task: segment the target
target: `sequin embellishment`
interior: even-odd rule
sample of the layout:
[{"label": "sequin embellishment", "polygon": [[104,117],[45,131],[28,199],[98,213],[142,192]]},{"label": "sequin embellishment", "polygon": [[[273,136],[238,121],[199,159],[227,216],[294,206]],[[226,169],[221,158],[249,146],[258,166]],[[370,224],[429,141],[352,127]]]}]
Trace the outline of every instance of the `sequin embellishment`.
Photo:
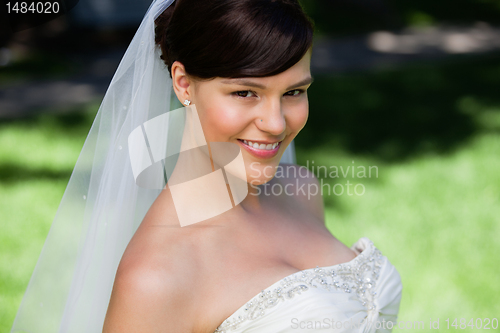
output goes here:
[{"label": "sequin embellishment", "polygon": [[264,315],[267,309],[272,308],[281,302],[284,302],[313,288],[321,288],[330,291],[335,291],[340,290],[346,293],[350,293],[355,294],[365,308],[369,311],[375,310],[374,299],[376,295],[375,286],[378,279],[383,262],[383,255],[370,241],[366,249],[350,262],[343,264],[335,265],[327,267],[318,267],[297,272],[290,275],[277,282],[278,287],[274,286],[263,291],[244,306],[242,315],[240,309],[236,312],[237,316],[232,316],[227,319],[218,327],[214,333],[225,333],[236,329],[243,323],[249,320],[254,320]]}]

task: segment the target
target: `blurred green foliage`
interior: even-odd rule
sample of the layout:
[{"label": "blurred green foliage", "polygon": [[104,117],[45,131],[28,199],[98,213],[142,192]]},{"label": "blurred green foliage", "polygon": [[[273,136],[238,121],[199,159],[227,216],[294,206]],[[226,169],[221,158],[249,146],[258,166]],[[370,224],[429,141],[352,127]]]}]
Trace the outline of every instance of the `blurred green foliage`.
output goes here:
[{"label": "blurred green foliage", "polygon": [[376,30],[395,30],[411,26],[433,25],[437,23],[459,25],[469,25],[479,21],[494,24],[500,24],[500,2],[496,0],[407,0],[403,1],[399,0],[300,0],[307,14],[313,18],[319,35],[341,36],[364,33]]},{"label": "blurred green foliage", "polygon": [[500,133],[500,95],[497,90],[500,85],[500,54],[492,54],[487,56],[456,58],[451,62],[413,64],[404,68],[367,73],[352,73],[329,76],[315,75],[315,81],[309,90],[310,112],[308,123],[296,144],[305,148],[320,145],[341,147],[357,154],[361,153],[373,155],[382,160],[399,160],[423,153],[435,153],[442,154],[450,152],[465,142],[476,133],[486,131]]}]

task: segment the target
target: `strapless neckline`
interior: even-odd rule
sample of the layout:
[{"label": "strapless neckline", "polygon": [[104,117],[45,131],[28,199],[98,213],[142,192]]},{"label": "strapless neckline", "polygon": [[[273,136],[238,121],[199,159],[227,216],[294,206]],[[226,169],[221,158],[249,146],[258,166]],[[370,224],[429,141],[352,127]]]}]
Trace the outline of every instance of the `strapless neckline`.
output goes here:
[{"label": "strapless neckline", "polygon": [[[343,272],[352,272],[353,267],[360,268],[367,262],[377,261],[377,267],[379,270],[381,265],[380,258],[383,256],[370,239],[363,237],[350,247],[358,255],[350,261],[329,266],[318,266],[298,271],[290,274],[280,279],[263,290],[252,298],[221,323],[214,333],[225,332],[229,329],[236,326],[249,319],[254,319],[264,314],[263,309],[260,309],[261,303],[270,301],[269,307],[273,307],[278,303],[272,298],[279,298],[284,290],[288,299],[301,292],[309,288],[303,285],[299,285],[294,288],[286,290],[288,286],[292,286],[296,282],[304,282],[310,279],[321,279],[327,275],[332,275],[333,287],[342,289],[346,292],[350,293],[355,289],[359,288],[343,281],[336,281],[335,276],[341,277]],[[375,281],[363,281],[370,289],[373,285]],[[324,280],[319,282],[326,287],[327,283]],[[261,310],[257,315],[253,314],[254,310]],[[370,304],[367,308],[374,307]],[[378,272],[376,271],[376,276],[378,279]],[[365,305],[369,303],[367,299],[367,301]]]}]

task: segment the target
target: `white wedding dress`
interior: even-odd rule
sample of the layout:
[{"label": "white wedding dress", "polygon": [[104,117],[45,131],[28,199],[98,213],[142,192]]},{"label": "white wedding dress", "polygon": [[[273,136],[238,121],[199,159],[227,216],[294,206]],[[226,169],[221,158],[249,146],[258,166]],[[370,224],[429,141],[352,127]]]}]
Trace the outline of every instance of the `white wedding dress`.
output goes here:
[{"label": "white wedding dress", "polygon": [[367,238],[361,238],[351,248],[359,255],[347,263],[324,267],[311,268],[294,273],[278,281],[257,295],[234,313],[221,324],[214,333],[241,333],[320,332],[390,332],[392,327],[395,326],[401,297],[402,286],[400,276],[395,268]]}]

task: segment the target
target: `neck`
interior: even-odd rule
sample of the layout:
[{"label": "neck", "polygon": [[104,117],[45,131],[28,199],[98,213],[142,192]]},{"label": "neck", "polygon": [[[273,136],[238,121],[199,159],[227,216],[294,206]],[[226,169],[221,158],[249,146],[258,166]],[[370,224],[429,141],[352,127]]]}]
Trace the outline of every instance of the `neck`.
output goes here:
[{"label": "neck", "polygon": [[265,198],[264,189],[265,184],[261,185],[252,185],[248,184],[248,193],[247,197],[237,206],[234,208],[238,208],[238,206],[242,209],[247,213],[253,214],[257,214],[261,213],[264,209],[264,203],[266,202]]}]

